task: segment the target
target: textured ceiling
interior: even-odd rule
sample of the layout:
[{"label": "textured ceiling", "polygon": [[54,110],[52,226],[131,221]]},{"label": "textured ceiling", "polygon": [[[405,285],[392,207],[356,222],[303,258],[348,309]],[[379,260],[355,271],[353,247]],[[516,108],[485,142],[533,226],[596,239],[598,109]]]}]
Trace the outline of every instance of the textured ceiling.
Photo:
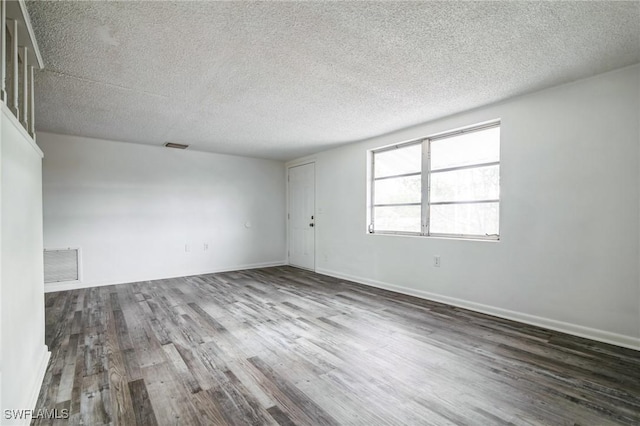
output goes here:
[{"label": "textured ceiling", "polygon": [[340,144],[367,138],[525,93],[640,62],[640,2],[172,2],[63,2],[34,1],[27,4],[46,67],[36,75],[37,130],[157,145],[170,141],[192,145],[191,149],[288,160]]}]

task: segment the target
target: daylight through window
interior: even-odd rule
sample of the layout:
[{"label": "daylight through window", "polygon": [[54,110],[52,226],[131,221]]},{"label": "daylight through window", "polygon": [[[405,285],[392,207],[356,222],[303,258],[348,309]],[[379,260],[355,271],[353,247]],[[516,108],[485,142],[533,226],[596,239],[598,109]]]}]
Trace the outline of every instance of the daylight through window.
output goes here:
[{"label": "daylight through window", "polygon": [[499,235],[500,165],[500,122],[493,123],[439,135],[421,140],[372,151],[372,178],[370,200],[371,210],[369,232],[374,233],[391,233],[415,235],[497,239]]}]

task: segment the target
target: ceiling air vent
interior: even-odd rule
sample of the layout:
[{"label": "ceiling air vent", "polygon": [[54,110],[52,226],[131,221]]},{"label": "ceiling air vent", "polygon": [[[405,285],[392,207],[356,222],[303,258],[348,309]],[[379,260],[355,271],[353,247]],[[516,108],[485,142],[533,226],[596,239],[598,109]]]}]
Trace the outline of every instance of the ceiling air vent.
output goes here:
[{"label": "ceiling air vent", "polygon": [[79,281],[79,249],[75,248],[70,248],[66,249],[44,249],[44,283],[51,283],[75,281]]},{"label": "ceiling air vent", "polygon": [[182,144],[170,142],[166,142],[164,146],[169,148],[184,149],[188,148],[189,145]]}]

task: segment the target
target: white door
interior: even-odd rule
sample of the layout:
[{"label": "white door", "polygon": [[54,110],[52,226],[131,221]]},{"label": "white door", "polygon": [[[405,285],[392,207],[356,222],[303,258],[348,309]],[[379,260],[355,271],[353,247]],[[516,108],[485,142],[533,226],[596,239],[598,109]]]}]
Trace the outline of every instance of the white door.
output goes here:
[{"label": "white door", "polygon": [[314,270],[315,266],[315,164],[312,163],[289,168],[288,172],[289,188],[289,212],[288,216],[289,236],[289,263],[294,266]]}]

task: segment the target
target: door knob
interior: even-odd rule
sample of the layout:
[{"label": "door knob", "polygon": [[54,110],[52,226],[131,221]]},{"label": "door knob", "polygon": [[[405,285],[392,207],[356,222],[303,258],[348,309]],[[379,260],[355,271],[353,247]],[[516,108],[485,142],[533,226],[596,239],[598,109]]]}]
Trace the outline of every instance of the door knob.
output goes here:
[{"label": "door knob", "polygon": [[310,227],[314,227],[314,223],[310,223],[309,225]]}]

